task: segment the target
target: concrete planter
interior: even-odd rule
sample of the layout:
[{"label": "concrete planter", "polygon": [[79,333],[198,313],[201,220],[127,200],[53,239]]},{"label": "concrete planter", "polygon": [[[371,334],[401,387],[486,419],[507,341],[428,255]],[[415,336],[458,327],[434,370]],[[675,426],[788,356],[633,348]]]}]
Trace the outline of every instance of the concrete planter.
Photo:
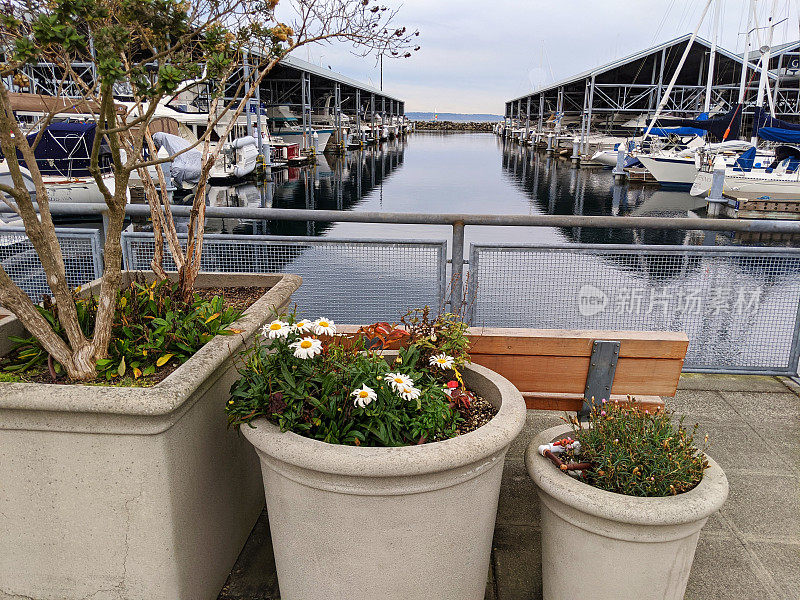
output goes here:
[{"label": "concrete planter", "polygon": [[[206,273],[198,277],[198,287],[258,286],[271,288],[235,325],[243,334],[216,337],[156,387],[126,388],[99,386],[0,383],[0,549],[0,598],[124,600],[203,600],[216,598],[264,504],[256,454],[240,435],[227,429],[224,406],[236,374],[233,359],[271,314],[272,309],[284,307],[302,280],[293,275],[243,275]],[[0,352],[7,336],[22,331],[15,318],[0,322]]]},{"label": "concrete planter", "polygon": [[503,464],[507,448],[524,426],[526,410],[521,394],[504,378],[485,368],[474,364],[464,370],[466,385],[500,408],[494,419],[474,432],[445,441],[418,446],[394,448],[364,448],[326,444],[281,430],[264,419],[255,421],[256,428],[241,427],[258,452],[261,461],[268,512],[282,600],[392,600],[480,600],[484,598]]},{"label": "concrete planter", "polygon": [[709,465],[700,484],[689,492],[665,498],[640,498],[604,491],[581,482],[558,471],[550,461],[538,454],[538,446],[552,441],[572,432],[571,426],[561,425],[542,432],[528,446],[525,457],[528,472],[536,484],[541,505],[543,596],[545,600],[588,598],[595,600],[617,600],[622,597],[640,600],[681,600],[684,595],[700,531],[709,517],[720,509],[728,494],[727,478],[718,464],[709,458]]}]

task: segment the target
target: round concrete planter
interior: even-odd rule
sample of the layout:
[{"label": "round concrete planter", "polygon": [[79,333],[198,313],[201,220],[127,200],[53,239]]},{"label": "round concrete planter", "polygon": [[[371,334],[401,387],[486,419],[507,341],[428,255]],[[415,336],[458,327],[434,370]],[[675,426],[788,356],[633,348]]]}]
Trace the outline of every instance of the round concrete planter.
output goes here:
[{"label": "round concrete planter", "polygon": [[[71,600],[90,598],[97,600],[215,600],[263,507],[263,486],[253,448],[228,426],[224,411],[231,384],[238,376],[233,360],[276,310],[286,306],[302,279],[293,275],[201,273],[196,287],[258,286],[269,290],[234,324],[242,333],[214,338],[159,384],[147,388],[0,382],[0,599]],[[22,326],[14,317],[0,320],[0,355],[8,350],[7,336],[23,334]],[[89,294],[97,285],[97,281],[83,288]]]},{"label": "round concrete planter", "polygon": [[480,600],[484,598],[503,464],[507,448],[524,426],[526,410],[522,395],[506,379],[483,367],[475,365],[465,368],[464,383],[500,409],[490,422],[474,432],[445,441],[417,446],[393,448],[364,448],[327,444],[281,430],[263,418],[254,422],[255,428],[241,427],[244,434],[255,447],[261,461],[268,512],[282,600],[392,600]]},{"label": "round concrete planter", "polygon": [[550,600],[589,598],[596,600],[617,600],[621,598],[635,598],[639,600],[681,600],[684,595],[700,531],[709,517],[720,509],[728,496],[728,481],[717,463],[708,457],[709,466],[700,484],[688,492],[674,496],[659,498],[640,498],[604,491],[579,481],[557,470],[550,461],[538,454],[538,446],[552,441],[572,432],[571,426],[561,425],[542,432],[528,446],[525,457],[528,472],[536,484],[541,505],[543,599]]}]

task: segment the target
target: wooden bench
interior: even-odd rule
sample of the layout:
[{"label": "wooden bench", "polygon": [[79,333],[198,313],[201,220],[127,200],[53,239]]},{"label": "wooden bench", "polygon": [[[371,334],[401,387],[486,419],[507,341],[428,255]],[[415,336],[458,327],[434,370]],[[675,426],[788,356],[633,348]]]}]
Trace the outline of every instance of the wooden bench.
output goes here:
[{"label": "wooden bench", "polygon": [[[612,331],[598,330],[551,330],[508,328],[469,328],[470,352],[473,362],[487,367],[504,376],[521,391],[529,409],[580,411],[584,406],[584,396],[589,400],[593,394],[598,402],[603,398],[625,402],[632,401],[648,409],[663,408],[662,397],[675,395],[688,345],[687,334],[679,332]],[[341,333],[354,334],[359,326],[347,325],[338,328]]]},{"label": "wooden bench", "polygon": [[579,411],[582,407],[591,372],[603,367],[600,363],[592,367],[592,355],[598,341],[619,342],[615,368],[611,373],[609,389],[603,384],[594,394],[599,402],[602,398],[627,401],[629,395],[645,408],[664,407],[662,396],[675,396],[688,344],[687,334],[678,332],[612,331],[594,330],[549,330],[506,328],[470,328],[468,334],[471,341],[470,353],[473,361],[502,374],[522,392],[529,409]]}]

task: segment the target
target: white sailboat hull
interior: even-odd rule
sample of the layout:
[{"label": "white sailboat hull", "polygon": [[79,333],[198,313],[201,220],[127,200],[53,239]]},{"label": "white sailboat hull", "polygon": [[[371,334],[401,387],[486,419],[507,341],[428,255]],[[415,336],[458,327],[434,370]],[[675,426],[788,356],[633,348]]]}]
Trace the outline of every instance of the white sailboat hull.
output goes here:
[{"label": "white sailboat hull", "polygon": [[691,186],[694,182],[698,172],[694,157],[663,156],[647,156],[639,155],[637,157],[642,164],[661,185],[684,186]]},{"label": "white sailboat hull", "polygon": [[[772,176],[766,173],[752,172],[737,174],[726,172],[723,187],[723,194],[732,198],[752,200],[758,199],[771,200],[793,200],[800,199],[800,179],[797,174],[786,176]],[[690,193],[695,196],[706,195],[711,189],[713,173],[699,171]]]},{"label": "white sailboat hull", "polygon": [[611,150],[602,150],[597,152],[591,157],[591,161],[607,166],[612,167],[616,166],[617,162],[617,158],[618,152]]}]

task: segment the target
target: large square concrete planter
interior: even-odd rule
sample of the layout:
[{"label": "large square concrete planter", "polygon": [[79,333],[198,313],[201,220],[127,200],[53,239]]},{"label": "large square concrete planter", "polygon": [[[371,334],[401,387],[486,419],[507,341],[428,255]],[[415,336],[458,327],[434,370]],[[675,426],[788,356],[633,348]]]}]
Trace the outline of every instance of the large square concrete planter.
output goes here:
[{"label": "large square concrete planter", "polygon": [[541,512],[543,600],[575,600],[585,598],[596,600],[618,600],[624,598],[643,600],[679,600],[683,598],[700,532],[709,517],[720,509],[728,496],[728,483],[724,473],[717,463],[707,456],[709,465],[700,483],[690,491],[670,497],[633,497],[601,490],[564,474],[538,452],[538,447],[572,433],[572,426],[562,425],[543,431],[528,446],[525,456],[526,466],[537,487]]},{"label": "large square concrete planter", "polygon": [[[162,382],[152,388],[127,388],[100,386],[0,383],[0,598],[63,600],[203,600],[216,598],[263,506],[263,489],[256,455],[242,437],[227,427],[224,406],[236,374],[234,358],[276,309],[284,308],[302,280],[292,275],[247,275],[207,273],[199,275],[198,287],[260,286],[270,288],[234,326],[244,332],[233,336],[217,336]],[[21,333],[20,324],[13,317],[0,324],[0,352],[7,351],[6,336]]]},{"label": "large square concrete planter", "polygon": [[242,427],[243,432],[256,448],[261,459],[281,600],[480,600],[484,598],[504,458],[510,443],[521,432],[527,412],[521,394],[506,379],[483,367],[473,365],[464,369],[465,384],[499,408],[499,412],[490,422],[474,432],[445,441],[409,447],[363,448],[328,444],[281,430],[263,418],[254,422],[256,428]]}]

